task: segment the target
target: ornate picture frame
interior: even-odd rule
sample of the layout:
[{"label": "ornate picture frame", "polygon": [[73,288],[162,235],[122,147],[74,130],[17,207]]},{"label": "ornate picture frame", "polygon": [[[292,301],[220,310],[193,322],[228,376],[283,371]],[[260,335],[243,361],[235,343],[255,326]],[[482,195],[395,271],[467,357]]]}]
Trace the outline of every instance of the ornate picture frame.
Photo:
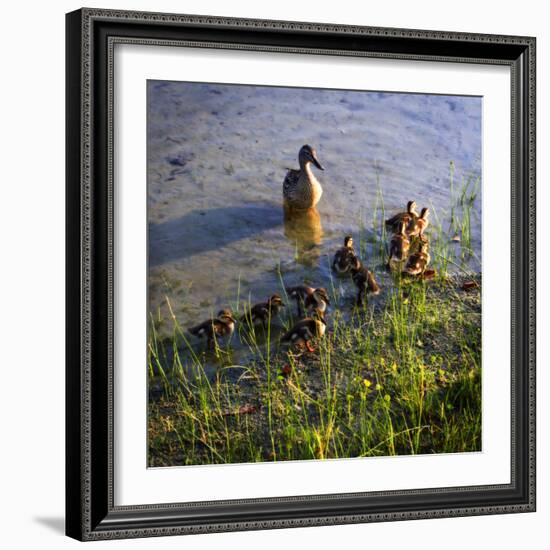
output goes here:
[{"label": "ornate picture frame", "polygon": [[[90,540],[313,526],[535,511],[535,226],[535,38],[278,21],[85,9],[67,14],[66,58],[67,78],[66,203],[67,207],[66,420],[66,535],[81,540]],[[113,98],[115,44],[136,44],[153,47],[172,46],[225,49],[391,59],[509,66],[511,97],[511,322],[511,444],[510,483],[505,484],[416,489],[191,502],[182,494],[180,503],[144,503],[117,507],[114,496],[114,440],[117,436],[113,417],[116,332],[113,307],[115,254],[113,224],[116,209],[113,201],[114,169],[113,132],[116,125]]]}]

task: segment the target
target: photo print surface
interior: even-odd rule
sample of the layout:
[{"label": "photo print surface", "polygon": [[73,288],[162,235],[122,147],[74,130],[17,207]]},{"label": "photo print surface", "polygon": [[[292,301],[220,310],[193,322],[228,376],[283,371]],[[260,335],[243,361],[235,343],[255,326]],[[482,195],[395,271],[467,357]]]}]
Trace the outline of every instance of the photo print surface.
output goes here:
[{"label": "photo print surface", "polygon": [[148,466],[155,467],[350,458],[481,451],[482,97],[467,96],[276,87],[149,80],[147,84],[148,294]]}]

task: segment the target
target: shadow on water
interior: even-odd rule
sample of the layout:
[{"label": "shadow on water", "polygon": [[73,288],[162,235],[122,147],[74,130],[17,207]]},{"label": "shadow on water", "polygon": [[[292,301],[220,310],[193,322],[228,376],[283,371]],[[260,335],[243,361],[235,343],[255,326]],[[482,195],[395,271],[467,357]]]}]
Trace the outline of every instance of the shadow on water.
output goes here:
[{"label": "shadow on water", "polygon": [[149,239],[150,247],[149,266],[153,267],[208,251],[216,250],[238,240],[244,239],[282,225],[281,206],[274,204],[253,204],[244,206],[232,206],[192,211],[179,218],[156,224],[149,224]]},{"label": "shadow on water", "polygon": [[321,250],[320,245],[322,244],[323,232],[321,217],[319,212],[316,207],[303,211],[296,211],[284,207],[284,234],[291,243],[296,246],[296,261],[307,266],[312,266],[318,263]]}]

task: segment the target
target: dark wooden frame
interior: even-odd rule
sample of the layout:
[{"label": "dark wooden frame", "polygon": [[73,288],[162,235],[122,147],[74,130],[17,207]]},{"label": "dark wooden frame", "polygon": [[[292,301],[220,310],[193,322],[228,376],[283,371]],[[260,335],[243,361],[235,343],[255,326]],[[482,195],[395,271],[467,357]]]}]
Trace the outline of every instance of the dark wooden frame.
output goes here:
[{"label": "dark wooden frame", "polygon": [[[84,9],[67,14],[66,58],[67,68],[67,227],[66,470],[66,534],[84,540],[288,527],[535,511],[535,38],[504,36],[180,15]],[[511,114],[512,264],[512,418],[511,484],[502,485],[277,498],[197,503],[178,503],[114,507],[112,455],[113,431],[112,416],[113,404],[112,375],[113,364],[112,287],[113,244],[112,143],[112,58],[114,43],[134,43],[312,53],[509,65],[511,72],[512,110]]]}]

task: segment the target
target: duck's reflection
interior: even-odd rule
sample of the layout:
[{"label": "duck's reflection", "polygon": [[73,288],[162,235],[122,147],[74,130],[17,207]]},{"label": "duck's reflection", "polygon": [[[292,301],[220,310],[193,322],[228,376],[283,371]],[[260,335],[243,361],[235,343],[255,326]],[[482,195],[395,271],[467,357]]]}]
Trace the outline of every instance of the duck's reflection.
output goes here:
[{"label": "duck's reflection", "polygon": [[320,255],[323,231],[320,213],[315,207],[305,210],[296,210],[284,206],[284,233],[291,243],[296,247],[297,261],[302,264],[308,266],[317,265]]}]

